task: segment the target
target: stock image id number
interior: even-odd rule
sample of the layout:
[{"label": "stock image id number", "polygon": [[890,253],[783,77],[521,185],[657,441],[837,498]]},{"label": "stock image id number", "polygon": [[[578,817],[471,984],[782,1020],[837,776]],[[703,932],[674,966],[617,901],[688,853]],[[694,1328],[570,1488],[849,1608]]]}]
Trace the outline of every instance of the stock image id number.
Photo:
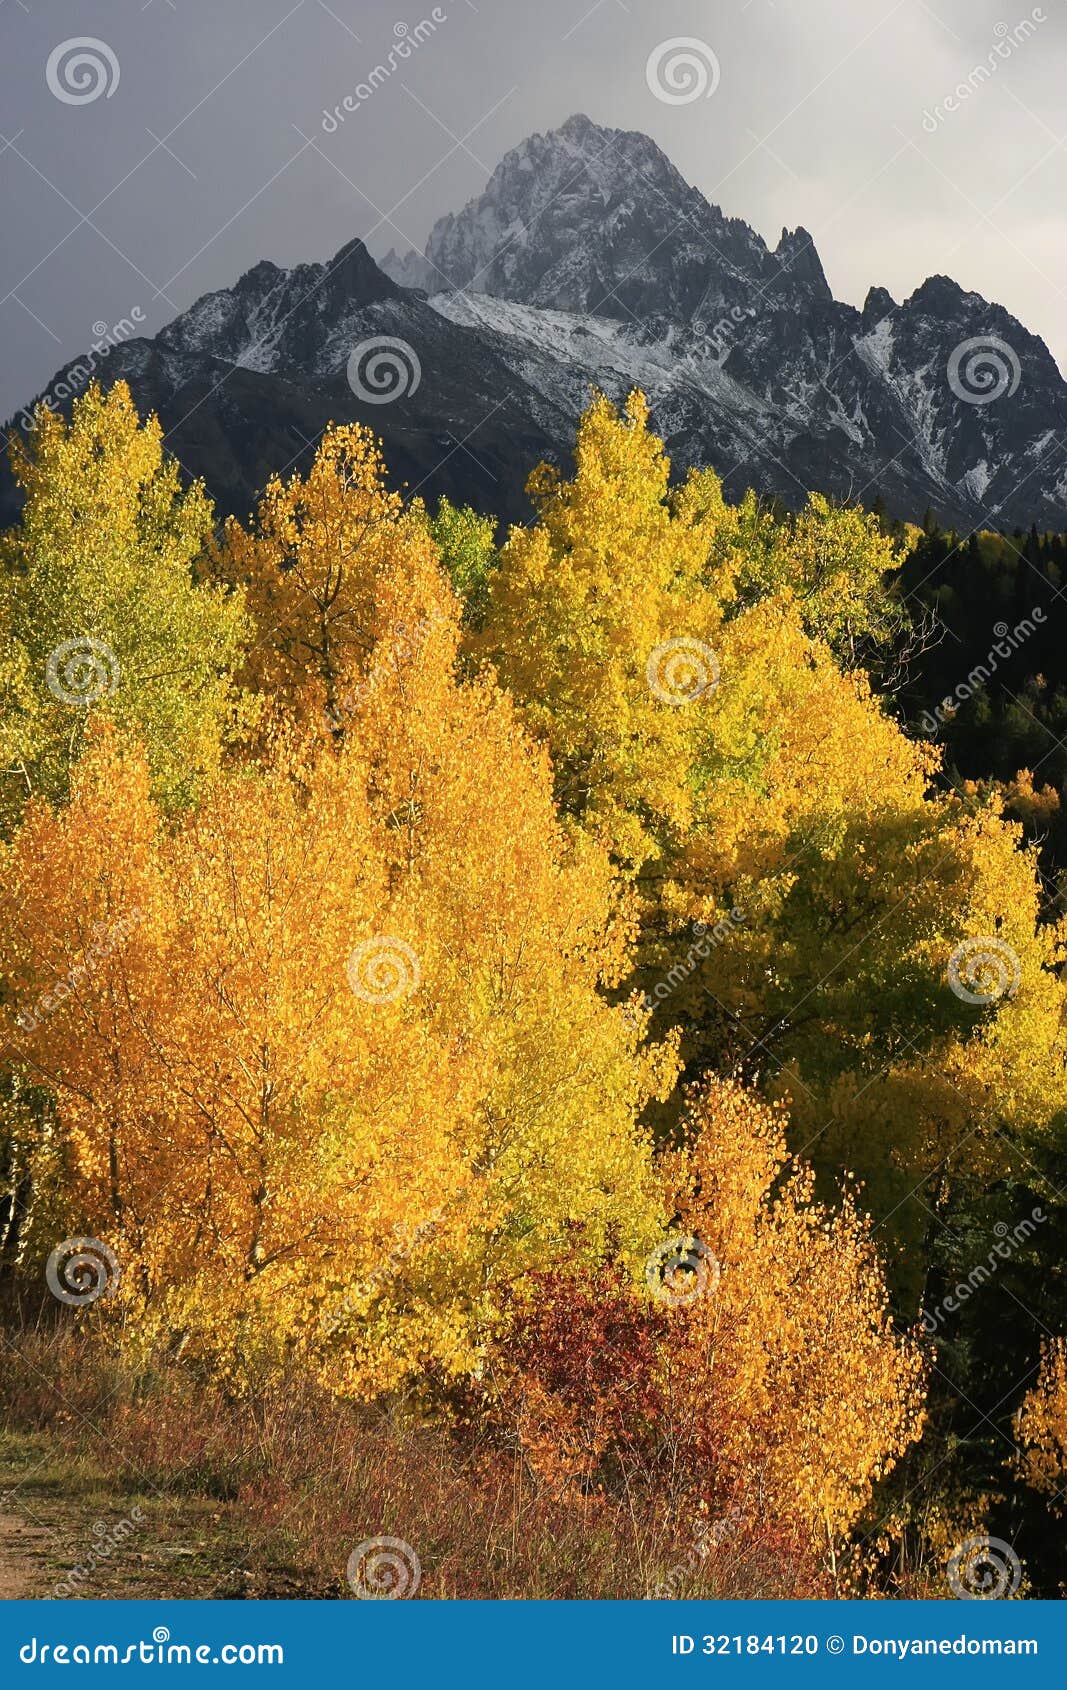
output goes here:
[{"label": "stock image id number", "polygon": [[675,1634],[672,1638],[672,1653],[686,1655],[698,1651],[706,1655],[776,1654],[781,1655],[815,1655],[819,1648],[819,1638],[814,1635],[768,1635],[708,1634],[698,1639],[686,1634]]}]

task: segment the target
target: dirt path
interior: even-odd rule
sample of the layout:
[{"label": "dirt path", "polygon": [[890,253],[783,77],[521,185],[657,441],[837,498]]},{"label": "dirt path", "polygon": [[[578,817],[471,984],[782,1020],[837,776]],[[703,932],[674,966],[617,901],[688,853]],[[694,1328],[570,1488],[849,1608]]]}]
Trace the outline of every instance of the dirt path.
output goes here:
[{"label": "dirt path", "polygon": [[40,1596],[41,1577],[53,1546],[54,1535],[47,1527],[36,1525],[18,1516],[0,1512],[0,1601]]},{"label": "dirt path", "polygon": [[251,1533],[233,1504],[197,1494],[163,1495],[157,1491],[131,1491],[83,1459],[73,1459],[64,1438],[44,1433],[23,1434],[0,1431],[0,1600],[84,1597],[178,1598],[249,1595],[298,1596],[310,1593],[297,1569],[261,1564],[254,1574],[243,1570]]}]

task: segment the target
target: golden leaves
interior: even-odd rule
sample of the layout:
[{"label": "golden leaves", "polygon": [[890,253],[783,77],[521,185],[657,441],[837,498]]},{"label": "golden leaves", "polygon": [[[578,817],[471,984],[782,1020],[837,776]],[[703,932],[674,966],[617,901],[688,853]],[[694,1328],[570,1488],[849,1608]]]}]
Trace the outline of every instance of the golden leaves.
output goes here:
[{"label": "golden leaves", "polygon": [[29,441],[12,443],[12,465],[26,498],[18,524],[0,537],[0,625],[10,641],[6,663],[13,671],[0,736],[22,765],[24,788],[4,782],[9,815],[26,790],[65,797],[72,765],[84,744],[88,716],[101,712],[142,738],[156,791],[170,807],[187,802],[216,767],[234,703],[229,677],[248,629],[241,594],[192,583],[192,568],[212,527],[212,508],[200,483],[182,489],[177,463],[165,457],[157,418],[140,423],[127,386],[118,382],[105,397],[96,383],[74,402],[70,423],[42,408]]},{"label": "golden leaves", "polygon": [[1064,1511],[1063,1491],[1067,1476],[1067,1341],[1061,1338],[1049,1341],[1043,1348],[1040,1371],[1036,1382],[1025,1398],[1014,1422],[1014,1433],[1020,1448],[1013,1465],[1026,1482],[1048,1498],[1050,1508],[1058,1514]]}]

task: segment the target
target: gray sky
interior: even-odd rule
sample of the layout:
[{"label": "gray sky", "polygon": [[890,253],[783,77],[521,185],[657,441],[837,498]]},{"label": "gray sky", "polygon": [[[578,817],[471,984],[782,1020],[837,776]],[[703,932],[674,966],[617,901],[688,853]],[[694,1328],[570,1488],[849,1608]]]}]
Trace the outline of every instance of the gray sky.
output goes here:
[{"label": "gray sky", "polygon": [[[206,290],[228,285],[261,256],[283,264],[327,258],[356,233],[379,255],[390,245],[422,245],[434,218],[476,194],[502,153],[532,131],[552,128],[577,109],[602,123],[647,131],[705,194],[776,242],[783,223],[812,230],[836,296],[859,303],[874,282],[902,298],[935,271],[1004,304],[1044,339],[1067,370],[1067,254],[1063,90],[1067,61],[1066,0],[813,0],[441,0],[445,20],[332,136],[321,130],[322,113],[353,91],[399,36],[432,14],[427,0],[0,0],[0,415],[10,415],[107,326],[139,309],[150,333]],[[666,38],[691,36],[711,47],[722,73],[713,97],[669,106],[645,82],[649,53]],[[70,103],[89,84],[64,82],[61,53],[48,86],[49,55],[79,35],[105,42],[119,69],[112,95]]]}]

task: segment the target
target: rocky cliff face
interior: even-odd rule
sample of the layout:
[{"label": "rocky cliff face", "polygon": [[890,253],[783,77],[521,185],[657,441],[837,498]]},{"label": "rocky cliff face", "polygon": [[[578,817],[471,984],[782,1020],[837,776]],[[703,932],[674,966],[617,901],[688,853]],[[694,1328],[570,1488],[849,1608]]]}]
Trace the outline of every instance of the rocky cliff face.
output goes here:
[{"label": "rocky cliff face", "polygon": [[485,293],[535,306],[610,317],[661,316],[708,325],[759,294],[762,303],[780,309],[832,297],[811,242],[805,231],[785,232],[775,253],[742,221],[727,218],[686,182],[656,145],[643,134],[601,128],[577,115],[552,134],[533,136],[503,158],[482,195],[457,216],[442,217],[432,232],[426,252],[440,288]]},{"label": "rocky cliff face", "polygon": [[879,496],[898,515],[919,519],[928,505],[955,525],[1067,527],[1067,389],[1046,346],[1005,311],[943,277],[930,278],[902,305],[874,287],[862,312],[833,299],[812,239],[804,229],[784,230],[776,249],[689,186],[648,136],[603,128],[577,115],[552,134],[532,136],[502,159],[481,196],[434,226],[425,254],[389,254],[380,268],[357,239],[326,265],[256,265],[230,289],[204,297],[151,341],[131,341],[112,352],[100,376],[128,379],[140,406],[159,410],[172,448],[192,473],[203,474],[223,508],[244,512],[270,472],[304,465],[327,421],[361,420],[380,432],[394,476],[428,497],[444,492],[512,519],[524,515],[524,476],[540,456],[566,459],[578,415],[594,385],[618,396],[641,384],[678,467],[712,463],[735,495],[750,485],[796,506],[811,488],[869,503]]},{"label": "rocky cliff face", "polygon": [[[221,511],[245,516],[271,474],[307,469],[322,430],[331,422],[361,421],[381,435],[394,482],[429,498],[444,493],[516,519],[524,509],[522,487],[530,466],[564,440],[572,418],[549,404],[490,346],[387,278],[357,239],[324,265],[303,265],[287,271],[261,261],[230,289],[204,296],[151,340],[131,340],[114,348],[94,373],[106,385],[126,379],[142,412],[157,411],[166,432],[166,444],[190,474],[204,478]],[[88,362],[82,358],[58,372],[46,392],[84,389]],[[0,514],[9,520],[17,506],[9,478],[0,489]]]}]

